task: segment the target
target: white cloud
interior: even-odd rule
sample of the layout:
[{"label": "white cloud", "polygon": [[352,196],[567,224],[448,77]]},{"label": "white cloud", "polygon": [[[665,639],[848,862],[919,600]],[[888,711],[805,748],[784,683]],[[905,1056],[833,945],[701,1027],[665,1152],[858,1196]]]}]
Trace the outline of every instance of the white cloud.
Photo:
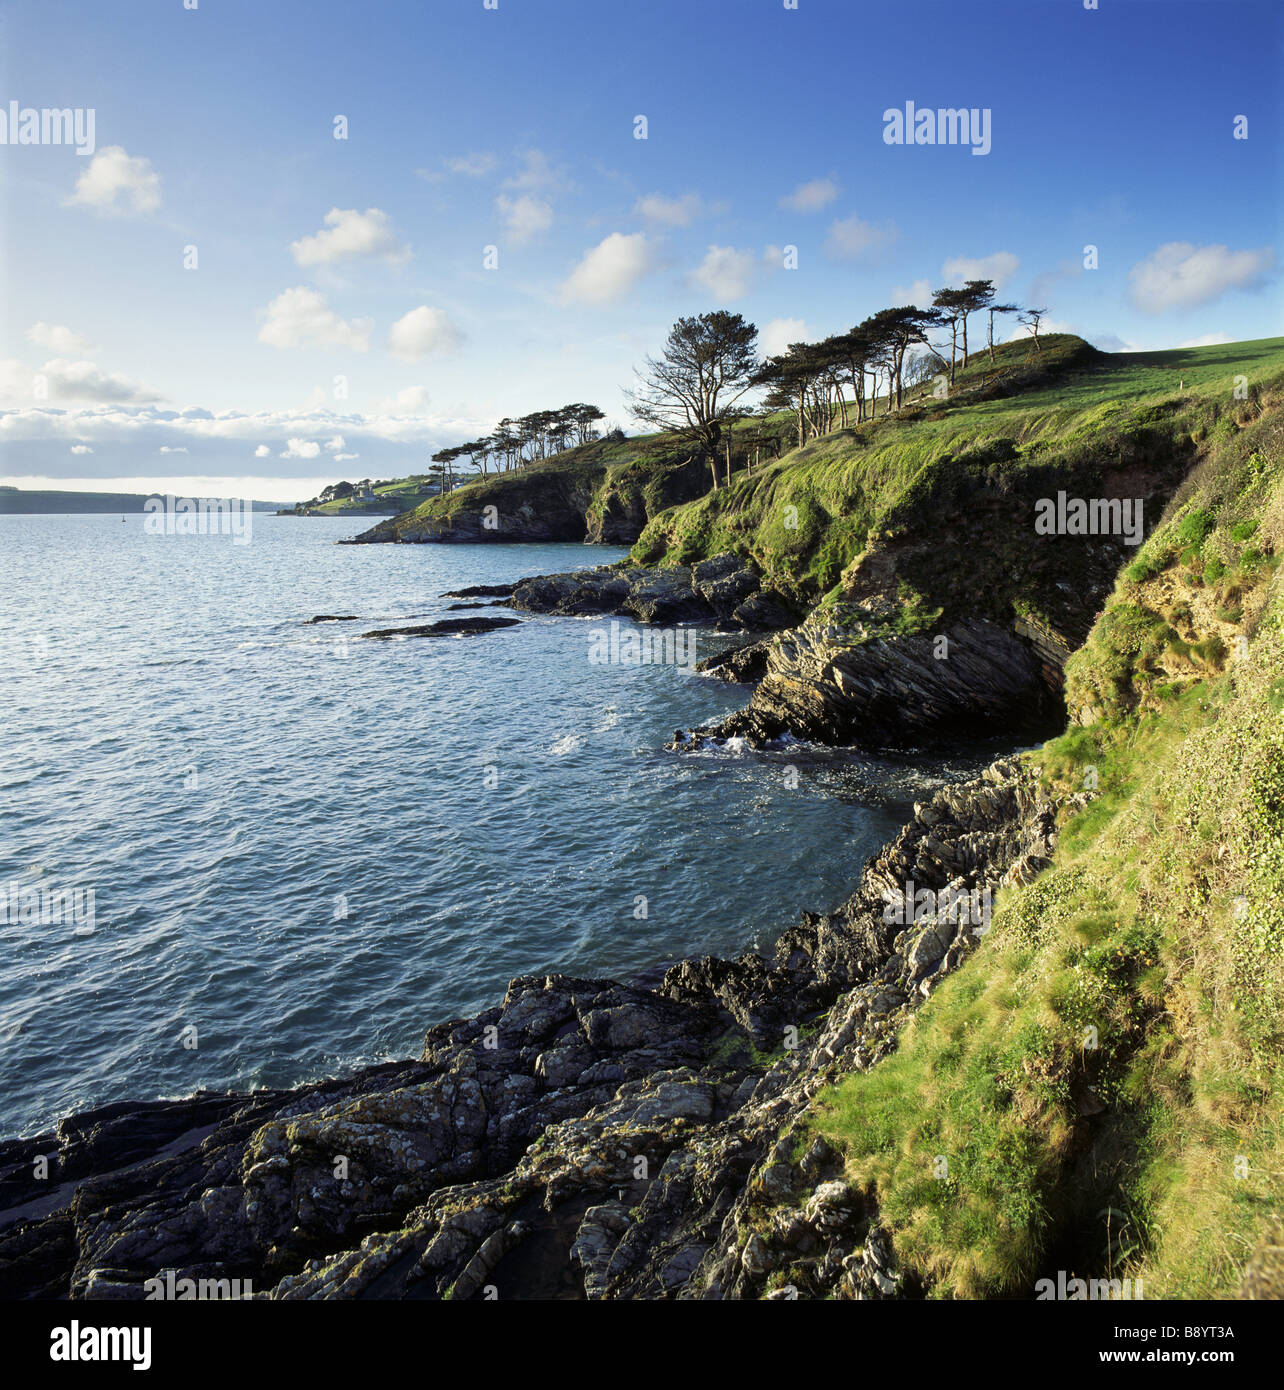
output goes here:
[{"label": "white cloud", "polygon": [[411,249],[393,234],[386,213],[377,208],[369,208],[363,213],[353,209],[332,208],[324,217],[325,228],[291,243],[290,250],[297,264],[301,266],[332,264],[341,260],[363,257],[378,257],[392,264],[402,264],[411,258]]},{"label": "white cloud", "polygon": [[536,148],[522,152],[523,167],[517,174],[504,180],[504,187],[520,190],[552,190],[565,187],[567,182],[564,173],[552,165],[545,153]]},{"label": "white cloud", "polygon": [[561,287],[563,300],[602,304],[619,299],[628,293],[652,266],[652,251],[644,233],[622,234],[617,232],[609,235],[595,247],[587,251]]},{"label": "white cloud", "polygon": [[340,462],[354,460],[360,457],[359,453],[347,452],[342,452],[334,455],[334,462]]},{"label": "white cloud", "polygon": [[1152,255],[1133,266],[1129,273],[1130,293],[1133,304],[1145,313],[1158,314],[1174,309],[1187,309],[1210,302],[1231,289],[1252,287],[1275,263],[1274,249],[1233,251],[1224,245],[1196,246],[1187,242],[1171,242],[1160,246]]},{"label": "white cloud", "polygon": [[759,339],[762,356],[776,356],[786,351],[791,343],[807,341],[807,330],[804,320],[797,318],[778,318],[770,321],[760,330]]},{"label": "white cloud", "polygon": [[185,446],[174,446],[162,445],[158,451],[161,454],[189,454],[189,449]]},{"label": "white cloud", "polygon": [[759,265],[759,257],[751,251],[741,251],[734,248],[710,245],[702,262],[691,274],[692,281],[706,290],[720,303],[726,303],[741,297],[749,290]]},{"label": "white cloud", "polygon": [[149,160],[143,157],[130,157],[122,146],[114,145],[99,150],[78,178],[72,195],[66,200],[68,204],[86,206],[109,212],[125,212],[127,203],[129,211],[140,214],[152,213],[160,207],[160,176],[153,170]]},{"label": "white cloud", "polygon": [[447,169],[452,173],[472,177],[480,177],[490,172],[496,167],[497,161],[494,155],[489,153],[471,153],[467,155],[449,158],[444,161]]},{"label": "white cloud", "polygon": [[260,341],[278,348],[302,346],[336,346],[364,352],[368,350],[373,321],[369,319],[343,320],[331,309],[318,291],[305,287],[295,287],[281,292],[265,310],[266,319],[258,335]]},{"label": "white cloud", "polygon": [[402,389],[393,396],[380,401],[377,408],[383,413],[396,414],[411,411],[423,411],[429,403],[429,393],[423,385],[417,385]]},{"label": "white cloud", "polygon": [[1226,344],[1234,341],[1228,334],[1220,332],[1212,332],[1178,343],[1179,348],[1193,348]]},{"label": "white cloud", "polygon": [[696,193],[688,193],[676,198],[667,198],[657,192],[638,198],[634,209],[636,213],[650,221],[668,226],[685,227],[705,212],[703,200]]},{"label": "white cloud", "polygon": [[292,437],[287,442],[287,449],[281,452],[280,457],[290,459],[312,459],[318,457],[321,451],[321,447],[317,442],[302,438]]},{"label": "white cloud", "polygon": [[880,225],[865,221],[855,214],[846,219],[836,220],[830,225],[825,248],[828,255],[838,259],[855,259],[879,249],[895,240],[898,234],[895,225],[890,222]]},{"label": "white cloud", "polygon": [[925,308],[930,305],[933,295],[933,290],[929,281],[925,279],[917,279],[907,286],[895,286],[891,292],[891,301],[895,306],[912,305]]},{"label": "white cloud", "polygon": [[445,157],[442,161],[445,171],[420,168],[414,170],[417,176],[430,183],[439,183],[444,181],[449,174],[459,175],[472,178],[479,178],[493,171],[498,162],[494,154],[474,152],[463,156]]},{"label": "white cloud", "polygon": [[34,324],[27,333],[28,340],[41,347],[64,356],[75,355],[82,357],[93,354],[96,350],[85,337],[64,326],[47,324],[42,321]]},{"label": "white cloud", "polygon": [[[11,460],[22,457],[26,477],[52,479],[93,476],[100,479],[134,477],[140,457],[157,457],[160,447],[189,449],[188,474],[226,477],[244,473],[242,461],[252,456],[260,467],[277,478],[314,479],[318,470],[336,466],[339,455],[324,451],[320,442],[343,434],[347,453],[360,453],[363,471],[379,477],[404,475],[409,457],[477,437],[494,425],[492,404],[464,413],[367,414],[335,411],[331,406],[250,412],[110,404],[62,407],[29,403],[14,409],[0,409],[0,453]],[[77,445],[93,449],[93,456],[76,459],[78,470],[72,474],[69,449]],[[207,488],[187,495],[232,495],[236,490]],[[300,496],[310,496],[335,477],[333,473]],[[20,486],[49,486],[48,481],[24,483],[12,476],[7,480]],[[125,491],[157,491],[149,486],[119,488]],[[256,497],[280,494],[252,492]]]},{"label": "white cloud", "polygon": [[956,257],[946,260],[942,268],[942,276],[947,284],[962,284],[965,280],[988,279],[994,282],[996,290],[1000,290],[1013,278],[1020,266],[1019,258],[1010,252],[1000,251],[988,256],[979,258]]},{"label": "white cloud", "polygon": [[328,452],[338,453],[345,448],[345,438],[341,435],[335,435],[325,443],[324,447]]},{"label": "white cloud", "polygon": [[431,354],[448,354],[457,350],[462,342],[462,335],[443,310],[427,306],[419,306],[394,323],[389,331],[388,348],[393,355],[406,360],[413,360]]},{"label": "white cloud", "polygon": [[84,445],[73,445],[70,451],[73,455],[88,455],[94,452],[91,447]]},{"label": "white cloud", "polygon": [[0,397],[13,401],[44,396],[54,400],[71,400],[104,403],[144,404],[160,400],[158,393],[141,383],[122,374],[106,371],[90,361],[55,358],[35,370],[12,358],[0,363]]},{"label": "white cloud", "polygon": [[779,200],[779,206],[799,213],[810,213],[822,210],[838,196],[838,186],[832,178],[823,178],[799,184],[792,192]]},{"label": "white cloud", "polygon": [[521,244],[548,230],[553,221],[552,205],[546,200],[524,194],[513,199],[501,193],[496,200],[496,207],[505,220],[507,233],[514,243]]}]

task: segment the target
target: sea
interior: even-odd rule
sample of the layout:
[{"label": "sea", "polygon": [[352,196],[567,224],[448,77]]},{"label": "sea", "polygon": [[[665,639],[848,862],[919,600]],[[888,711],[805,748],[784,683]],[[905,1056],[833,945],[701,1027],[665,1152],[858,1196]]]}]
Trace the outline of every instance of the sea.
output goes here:
[{"label": "sea", "polygon": [[368,641],[362,632],[509,609],[453,610],[446,591],[612,562],[624,550],[576,545],[340,545],[370,519],[254,516],[251,536],[149,534],[142,515],[2,516],[6,715],[0,735],[0,1139],[42,1132],[67,1114],[112,1102],[301,1083],[419,1054],[426,1027],[498,1003],[511,977],[542,971],[630,980],[681,957],[764,949],[806,909],[831,910],[857,885],[862,865],[940,782],[973,774],[996,749],[868,756],[790,741],[758,753],[738,746],[692,755],[664,750],[673,734],[745,704],[750,691],[695,672],[686,657],[714,655],[734,638],[698,627],[667,648],[678,660],[630,663],[631,643],[604,640],[612,619],[518,614],[520,625],[478,635]]}]

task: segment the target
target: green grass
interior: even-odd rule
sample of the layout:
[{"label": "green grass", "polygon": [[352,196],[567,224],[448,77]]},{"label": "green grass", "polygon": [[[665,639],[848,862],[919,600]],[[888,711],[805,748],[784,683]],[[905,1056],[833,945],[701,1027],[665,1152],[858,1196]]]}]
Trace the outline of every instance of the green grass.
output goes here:
[{"label": "green grass", "polygon": [[[963,583],[957,567],[928,552],[914,558],[906,576],[928,605],[950,614],[976,611],[978,596],[997,618],[1010,618],[1013,607],[1056,621],[1056,584],[1008,578],[1027,550],[1032,500],[1064,489],[1074,495],[1099,495],[1105,475],[1138,466],[1181,478],[1216,431],[1232,439],[1265,387],[1284,378],[1284,339],[1154,354],[1100,354],[1070,335],[1053,335],[1037,356],[1026,342],[1003,345],[993,366],[984,351],[960,372],[951,399],[908,398],[901,412],[819,437],[755,472],[737,471],[730,486],[654,516],[634,548],[633,558],[644,563],[685,564],[728,549],[753,560],[785,591],[810,603],[841,586],[843,573],[874,543],[886,546],[937,533],[946,538],[966,522],[986,525],[987,541]],[[1250,401],[1235,401],[1232,384],[1239,373],[1247,378]],[[1066,572],[1055,577],[1074,586],[1079,576]]]},{"label": "green grass", "polygon": [[[1284,412],[1278,399],[1211,442],[1153,540],[1154,574],[1139,580],[1130,565],[1084,648],[1073,657],[1073,682],[1100,695],[1093,717],[1028,756],[1051,791],[1096,791],[1087,807],[1064,816],[1054,863],[1035,883],[1000,894],[991,931],[971,959],[924,1004],[891,1059],[818,1095],[808,1123],[845,1149],[849,1181],[874,1194],[902,1258],[940,1296],[1029,1295],[1034,1280],[1059,1267],[1083,1277],[1140,1277],[1148,1297],[1234,1297],[1245,1261],[1284,1209],[1284,637],[1284,590],[1268,560],[1284,538]],[[1155,685],[1145,664],[1169,644],[1169,619],[1147,603],[1173,600],[1174,571],[1191,549],[1238,574],[1240,655],[1224,651],[1196,678]],[[1196,593],[1190,649],[1208,646],[1214,598]],[[1264,561],[1244,574],[1241,552],[1252,542]]]}]

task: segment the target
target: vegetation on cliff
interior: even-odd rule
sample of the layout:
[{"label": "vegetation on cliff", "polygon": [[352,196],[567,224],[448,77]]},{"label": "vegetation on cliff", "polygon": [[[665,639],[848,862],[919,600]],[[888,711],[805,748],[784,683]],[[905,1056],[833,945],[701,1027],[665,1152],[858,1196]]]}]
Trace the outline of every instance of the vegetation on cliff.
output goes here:
[{"label": "vegetation on cliff", "polygon": [[[1092,804],[1065,819],[1053,865],[1031,884],[1003,892],[981,948],[922,1008],[892,1058],[818,1096],[810,1122],[846,1150],[848,1180],[875,1197],[902,1260],[940,1296],[1028,1294],[1035,1280],[1057,1274],[1142,1280],[1146,1297],[1218,1297],[1274,1283],[1284,1142],[1284,594],[1275,568],[1284,534],[1284,389],[1276,342],[1219,346],[1184,355],[1182,386],[1157,399],[1153,379],[1167,353],[1123,369],[1109,405],[1084,407],[1096,425],[1166,431],[1200,458],[1138,556],[1123,570],[1104,612],[1066,670],[1070,731],[1026,757],[1052,793],[1094,792]],[[1053,416],[1039,436],[1070,442]],[[1081,397],[1091,379],[1061,388]]]}]

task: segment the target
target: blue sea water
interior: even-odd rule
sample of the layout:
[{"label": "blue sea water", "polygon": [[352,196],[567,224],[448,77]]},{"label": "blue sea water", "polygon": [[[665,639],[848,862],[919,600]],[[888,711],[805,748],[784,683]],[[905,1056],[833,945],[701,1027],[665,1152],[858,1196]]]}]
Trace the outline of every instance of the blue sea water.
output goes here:
[{"label": "blue sea water", "polygon": [[[748,691],[668,665],[592,665],[589,639],[603,621],[526,615],[519,627],[463,638],[360,641],[366,629],[447,616],[446,590],[611,561],[623,551],[577,546],[337,546],[361,521],[255,516],[251,544],[223,536],[148,536],[141,516],[2,516],[6,719],[0,737],[0,1137],[37,1131],[69,1112],[114,1100],[181,1095],[197,1089],[288,1085],[419,1052],[425,1027],[496,1002],[513,975],[546,970],[627,977],[666,959],[765,946],[805,908],[831,908],[855,885],[862,865],[936,781],[972,772],[987,750],[944,761],[863,758],[799,745],[760,754],[673,755],[662,748],[674,731],[736,708]],[[21,913],[30,886],[82,893],[80,922]],[[361,623],[308,625],[320,613],[361,615]],[[729,639],[699,631],[699,655],[716,652]]]}]

